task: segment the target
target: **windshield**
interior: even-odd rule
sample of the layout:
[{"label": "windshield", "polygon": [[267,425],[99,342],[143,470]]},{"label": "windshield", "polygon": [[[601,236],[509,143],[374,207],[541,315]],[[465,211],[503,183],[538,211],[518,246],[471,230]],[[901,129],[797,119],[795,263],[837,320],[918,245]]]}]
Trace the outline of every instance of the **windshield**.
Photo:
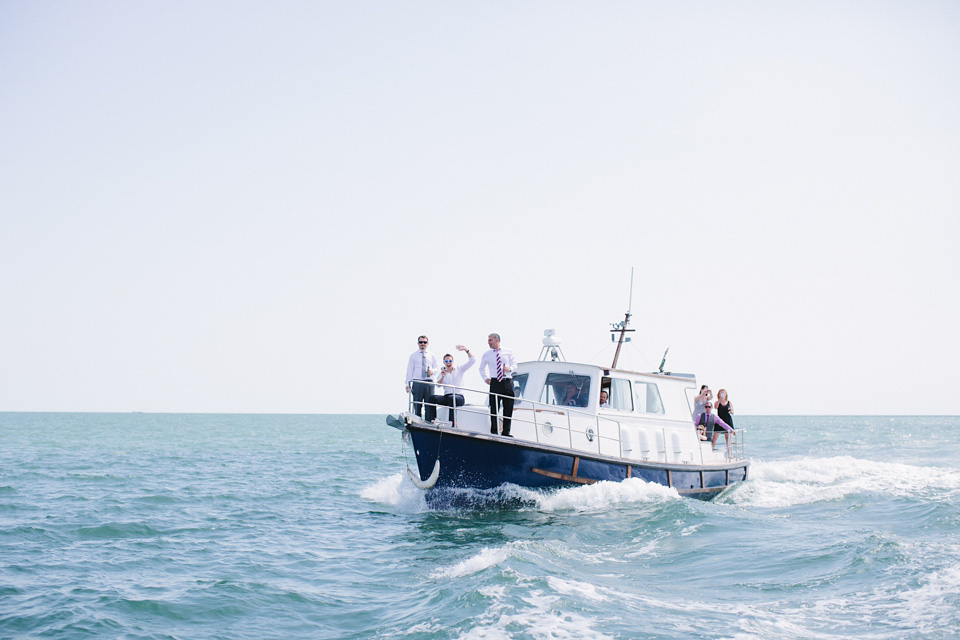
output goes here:
[{"label": "windshield", "polygon": [[587,407],[590,389],[590,377],[571,374],[550,373],[547,376],[540,400],[544,404],[581,407]]},{"label": "windshield", "polygon": [[522,398],[523,396],[529,374],[527,373],[520,374],[513,375],[513,383],[515,395],[516,398]]}]

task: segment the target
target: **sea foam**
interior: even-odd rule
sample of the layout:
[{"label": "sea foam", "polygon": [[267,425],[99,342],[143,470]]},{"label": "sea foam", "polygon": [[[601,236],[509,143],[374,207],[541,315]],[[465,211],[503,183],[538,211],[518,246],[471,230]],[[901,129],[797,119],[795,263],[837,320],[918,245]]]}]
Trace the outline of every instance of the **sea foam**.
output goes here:
[{"label": "sea foam", "polygon": [[960,472],[950,469],[860,459],[849,456],[839,456],[826,458],[802,458],[796,460],[752,463],[748,481],[729,494],[729,499],[735,503],[748,506],[775,508],[840,499],[848,495],[870,492],[902,497],[923,497],[927,499],[950,499],[960,492]]},{"label": "sea foam", "polygon": [[477,573],[486,569],[500,564],[510,556],[512,546],[518,543],[513,543],[500,548],[491,549],[485,547],[479,553],[464,560],[451,567],[441,568],[431,574],[432,578],[438,579],[449,578],[457,578]]},{"label": "sea foam", "polygon": [[600,511],[625,505],[671,501],[681,499],[676,490],[635,478],[628,479],[621,482],[598,482],[594,484],[568,487],[555,490],[530,489],[510,484],[505,484],[492,489],[448,488],[439,491],[443,498],[428,504],[425,492],[415,487],[405,473],[397,473],[379,480],[363,489],[360,494],[364,499],[398,508],[405,512],[417,512],[432,509],[445,510],[449,509],[500,508],[505,506],[526,507],[546,512],[570,510],[575,511]]},{"label": "sea foam", "polygon": [[596,630],[597,621],[569,611],[562,603],[560,597],[535,589],[524,596],[518,601],[510,599],[506,601],[497,600],[493,606],[476,618],[474,627],[459,636],[460,640],[496,640],[525,637],[541,640],[607,640],[614,637]]},{"label": "sea foam", "polygon": [[676,490],[636,478],[632,478],[619,482],[600,482],[590,485],[564,488],[557,491],[544,493],[529,491],[524,494],[535,502],[540,510],[549,512],[563,510],[586,511],[601,511],[614,507],[632,504],[670,501],[681,499]]},{"label": "sea foam", "polygon": [[423,491],[414,486],[405,473],[397,473],[384,478],[361,490],[360,496],[366,500],[398,508],[399,511],[410,513],[422,512],[428,509]]}]

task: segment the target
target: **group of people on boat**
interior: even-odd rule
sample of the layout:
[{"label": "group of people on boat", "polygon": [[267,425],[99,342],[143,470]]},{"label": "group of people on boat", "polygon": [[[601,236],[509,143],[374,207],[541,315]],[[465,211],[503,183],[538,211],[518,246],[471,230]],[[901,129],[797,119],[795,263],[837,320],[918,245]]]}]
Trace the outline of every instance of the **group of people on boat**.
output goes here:
[{"label": "group of people on boat", "polygon": [[[429,340],[425,335],[418,336],[418,349],[409,356],[405,377],[405,390],[412,394],[414,412],[429,423],[435,422],[438,406],[450,407],[451,422],[456,425],[455,408],[464,405],[465,399],[461,392],[463,374],[475,364],[475,359],[470,349],[462,345],[456,345],[456,350],[465,352],[468,357],[466,364],[456,367],[452,353],[444,354],[441,368],[435,355],[428,350]],[[516,367],[516,361],[511,350],[501,347],[499,334],[493,332],[487,336],[489,349],[481,356],[479,374],[489,388],[491,416],[491,433],[511,437],[511,421],[515,396],[512,377]],[[498,408],[504,419],[502,432],[498,427]],[[443,393],[435,394],[435,385],[440,385]]]},{"label": "group of people on boat", "polygon": [[[405,390],[412,395],[414,413],[430,424],[436,420],[438,406],[449,407],[450,421],[456,426],[456,408],[466,404],[462,391],[464,374],[477,363],[471,349],[459,343],[455,348],[469,357],[464,364],[456,366],[453,353],[444,354],[441,363],[429,349],[429,338],[422,334],[418,339],[418,349],[409,356],[405,377]],[[491,433],[511,437],[511,423],[515,397],[513,375],[516,369],[516,361],[511,350],[501,347],[499,334],[492,333],[488,335],[488,349],[480,358],[479,375],[489,389]],[[729,446],[733,425],[733,406],[725,389],[719,389],[715,404],[712,389],[703,384],[694,400],[693,421],[701,440],[710,440],[714,449],[722,431]],[[570,380],[557,382],[555,403],[568,406],[587,407],[588,390]],[[608,410],[610,390],[603,388],[599,393],[599,408]],[[502,432],[499,428],[498,416],[502,412]],[[435,393],[436,386],[440,387],[441,393]]]},{"label": "group of people on boat", "polygon": [[721,388],[717,393],[716,406],[716,414],[711,413],[714,408],[713,394],[708,385],[702,385],[699,393],[694,400],[693,419],[701,440],[711,440],[711,445],[715,448],[720,432],[724,434],[728,446],[730,442],[730,434],[734,433],[733,420],[734,411],[726,390]]}]

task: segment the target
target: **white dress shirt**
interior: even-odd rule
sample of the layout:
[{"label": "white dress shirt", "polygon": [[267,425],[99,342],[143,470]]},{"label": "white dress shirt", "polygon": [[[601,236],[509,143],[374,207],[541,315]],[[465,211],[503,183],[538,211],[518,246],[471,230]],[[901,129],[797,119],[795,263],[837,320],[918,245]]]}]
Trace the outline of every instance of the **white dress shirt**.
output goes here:
[{"label": "white dress shirt", "polygon": [[[483,354],[480,362],[479,371],[481,378],[485,381],[488,379],[493,380],[497,378],[497,350],[490,349]],[[504,379],[511,379],[516,369],[516,362],[511,350],[503,348],[499,349],[501,362],[505,367],[509,367],[509,371],[504,370]],[[488,369],[491,373],[486,373]]]},{"label": "white dress shirt", "polygon": [[462,387],[462,378],[464,374],[475,362],[475,358],[471,356],[465,364],[461,366],[454,366],[451,372],[447,372],[445,368],[441,370],[437,378],[437,383],[442,385],[444,394],[463,394],[463,390],[454,387]]},{"label": "white dress shirt", "polygon": [[[423,360],[425,359],[427,368],[435,371],[434,376],[439,368],[436,356],[431,352],[418,349],[410,355],[406,371],[405,384],[409,385],[411,381],[424,379],[422,376],[422,368]],[[429,379],[433,379],[432,375]]]}]

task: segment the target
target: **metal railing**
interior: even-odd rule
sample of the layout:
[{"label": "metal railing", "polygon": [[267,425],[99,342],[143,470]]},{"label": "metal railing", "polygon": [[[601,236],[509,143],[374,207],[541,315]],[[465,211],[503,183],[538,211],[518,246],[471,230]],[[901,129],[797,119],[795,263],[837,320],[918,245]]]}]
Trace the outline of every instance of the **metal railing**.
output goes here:
[{"label": "metal railing", "polygon": [[[567,432],[567,446],[573,450],[580,450],[603,455],[613,455],[614,448],[618,457],[624,458],[623,423],[619,420],[603,416],[577,407],[549,404],[514,396],[514,407],[510,422],[533,425],[535,440],[538,444],[557,445],[556,439],[546,439],[556,428]],[[673,462],[691,464],[694,460],[676,460],[682,452],[677,440],[668,436],[679,435],[679,430],[688,425],[697,442],[701,442],[692,421],[673,421],[675,428],[647,426],[633,423],[628,424],[655,434],[653,447],[645,450],[649,455],[638,458],[643,461]],[[490,396],[511,397],[486,391],[453,385],[441,385],[447,389],[455,389],[455,394],[464,395],[465,404],[453,407],[446,404],[429,402],[429,397],[423,401],[424,411],[428,405],[438,410],[443,407],[456,412],[483,406],[487,409],[487,416],[492,415],[489,404]],[[731,460],[744,458],[744,441],[739,436],[743,429],[730,433],[731,441],[726,446],[726,459]],[[539,413],[549,413],[565,417],[566,427],[545,420],[538,420]],[[413,385],[408,393],[408,411],[414,412]],[[616,437],[602,434],[601,424],[615,430]],[[468,393],[471,397],[481,396],[486,403],[467,403]],[[702,445],[697,447],[701,464],[705,464]],[[523,413],[529,410],[533,419],[523,418]],[[573,446],[575,435],[580,441],[577,447]],[[603,442],[609,443],[610,449],[604,451]],[[542,437],[542,427],[551,429]],[[631,446],[630,451],[645,451]],[[503,417],[498,412],[498,420],[502,423]],[[580,425],[574,425],[574,418]],[[522,413],[517,417],[518,408]],[[671,453],[675,460],[670,461]],[[592,421],[594,428],[588,426]]]},{"label": "metal railing", "polygon": [[727,457],[730,459],[745,459],[745,439],[746,429],[740,428],[742,429],[735,429],[731,435],[731,441],[729,445],[727,445]]},{"label": "metal railing", "polygon": [[[726,459],[731,460],[745,459],[745,435],[746,429],[741,428],[728,432],[722,428],[714,431],[717,435],[717,446],[712,448],[715,451],[722,449],[725,455]],[[706,438],[700,443],[712,445],[713,438],[708,434]],[[730,437],[729,443],[725,438],[728,433]]]}]

